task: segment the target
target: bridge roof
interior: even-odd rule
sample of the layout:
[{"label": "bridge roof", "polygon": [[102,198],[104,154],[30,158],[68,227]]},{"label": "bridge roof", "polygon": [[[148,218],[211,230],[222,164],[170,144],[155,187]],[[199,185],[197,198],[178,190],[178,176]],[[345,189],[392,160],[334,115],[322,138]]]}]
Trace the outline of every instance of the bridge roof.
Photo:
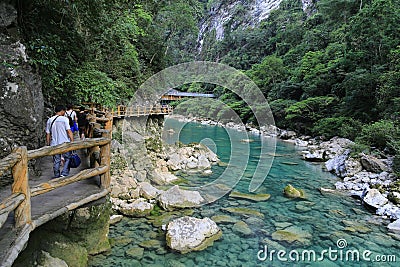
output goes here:
[{"label": "bridge roof", "polygon": [[215,98],[215,96],[214,94],[202,93],[186,92],[182,92],[175,89],[170,89],[163,95],[173,96],[190,97],[202,97]]}]

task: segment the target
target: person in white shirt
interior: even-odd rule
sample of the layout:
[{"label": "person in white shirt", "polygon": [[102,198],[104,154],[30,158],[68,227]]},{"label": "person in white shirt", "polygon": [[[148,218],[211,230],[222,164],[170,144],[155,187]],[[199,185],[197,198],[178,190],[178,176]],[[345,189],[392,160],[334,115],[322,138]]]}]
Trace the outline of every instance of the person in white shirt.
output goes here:
[{"label": "person in white shirt", "polygon": [[[47,120],[46,129],[46,144],[50,146],[55,146],[67,142],[73,142],[73,134],[70,128],[69,122],[68,118],[64,116],[66,111],[64,106],[58,104],[55,108],[56,114]],[[69,163],[71,156],[72,152],[70,151],[63,154],[53,155],[53,164],[54,178],[68,176],[70,170]],[[62,170],[60,174],[61,157],[64,157],[65,162]]]}]

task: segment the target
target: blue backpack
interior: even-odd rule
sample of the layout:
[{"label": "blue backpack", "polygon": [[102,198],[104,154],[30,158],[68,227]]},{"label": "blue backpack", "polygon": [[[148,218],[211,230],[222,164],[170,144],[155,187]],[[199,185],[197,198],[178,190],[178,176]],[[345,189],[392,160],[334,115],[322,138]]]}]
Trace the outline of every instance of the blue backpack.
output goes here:
[{"label": "blue backpack", "polygon": [[74,152],[73,152],[70,159],[69,163],[69,167],[73,168],[77,168],[81,164],[81,160],[79,156]]}]

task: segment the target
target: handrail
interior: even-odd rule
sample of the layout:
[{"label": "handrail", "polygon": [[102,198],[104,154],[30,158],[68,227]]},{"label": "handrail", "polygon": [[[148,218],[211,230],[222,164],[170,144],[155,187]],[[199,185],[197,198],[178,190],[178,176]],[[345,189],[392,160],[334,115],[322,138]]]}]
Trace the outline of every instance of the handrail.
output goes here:
[{"label": "handrail", "polygon": [[100,166],[95,168],[87,169],[83,170],[77,174],[67,178],[56,178],[44,183],[42,183],[33,187],[31,187],[31,197],[33,197],[53,190],[70,184],[79,181],[90,178],[94,176],[102,174],[108,171],[109,170],[109,166],[103,165]]},{"label": "handrail", "polygon": [[2,176],[7,170],[12,168],[17,162],[21,160],[21,155],[18,153],[13,152],[7,156],[0,161],[0,176]]},{"label": "handrail", "polygon": [[[26,147],[17,147],[11,154],[0,160],[0,178],[7,170],[12,169],[12,174],[14,181],[12,185],[12,194],[0,202],[0,228],[2,227],[9,216],[10,212],[14,211],[14,215],[15,227],[20,230],[13,247],[8,250],[5,260],[0,259],[0,265],[5,264],[12,263],[18,255],[21,249],[27,241],[30,232],[34,230],[36,225],[41,224],[45,222],[45,217],[42,216],[39,221],[32,221],[31,214],[31,198],[70,184],[99,175],[100,175],[100,184],[103,189],[101,193],[87,197],[81,201],[76,203],[72,206],[68,206],[67,209],[79,206],[79,203],[97,199],[107,194],[110,190],[110,148],[113,118],[110,113],[107,113],[105,118],[90,118],[93,123],[105,123],[104,128],[101,130],[102,138],[90,138],[83,140],[66,143],[55,146],[48,146],[33,150],[28,151]],[[57,178],[33,187],[29,187],[28,176],[28,161],[33,159],[60,154],[75,150],[83,149],[87,148],[92,152],[96,150],[99,151],[98,167],[94,161],[88,169],[83,170],[76,174],[66,178]],[[92,128],[90,137],[94,137]]]},{"label": "handrail", "polygon": [[93,147],[96,146],[101,146],[106,144],[111,141],[108,140],[110,139],[104,138],[90,138],[92,139],[88,139],[76,141],[68,143],[64,143],[56,146],[47,146],[34,150],[28,151],[28,159],[30,160],[46,156],[51,156],[71,151],[76,150]]},{"label": "handrail", "polygon": [[152,106],[133,106],[127,107],[122,105],[118,105],[116,110],[115,112],[112,108],[111,113],[113,117],[125,117],[140,116],[164,114],[165,115],[172,114],[173,110],[174,109],[170,106],[158,106],[160,105]]}]

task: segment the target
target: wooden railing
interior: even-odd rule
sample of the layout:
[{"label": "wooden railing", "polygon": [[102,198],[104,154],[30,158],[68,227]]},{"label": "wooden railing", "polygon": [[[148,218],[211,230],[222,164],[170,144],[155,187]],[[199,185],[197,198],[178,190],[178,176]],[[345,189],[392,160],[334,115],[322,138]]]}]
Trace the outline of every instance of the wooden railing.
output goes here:
[{"label": "wooden railing", "polygon": [[[62,214],[61,212],[75,208],[85,203],[68,204],[67,208],[48,216],[43,216],[33,222],[31,216],[31,198],[70,184],[99,175],[100,175],[100,187],[104,189],[101,193],[95,195],[85,201],[86,203],[100,198],[109,193],[110,187],[110,147],[112,127],[112,117],[110,114],[101,118],[91,117],[90,137],[93,137],[96,127],[102,136],[98,138],[88,138],[84,140],[76,141],[55,146],[48,146],[33,150],[28,151],[26,147],[19,147],[14,149],[12,153],[0,161],[0,178],[7,171],[11,169],[13,180],[11,195],[0,202],[0,228],[4,225],[10,213],[14,210],[15,229],[18,229],[18,233],[13,243],[13,245],[7,253],[5,258],[0,260],[0,266],[11,266],[13,262],[25,245],[29,238],[29,234],[38,226]],[[28,161],[33,159],[65,153],[70,151],[88,148],[91,155],[97,150],[99,156],[90,164],[90,168],[85,169],[74,175],[64,178],[56,178],[32,187],[29,186],[28,175]],[[99,129],[99,122],[105,123],[104,129]]]},{"label": "wooden railing", "polygon": [[115,117],[130,117],[152,115],[167,115],[172,114],[173,110],[173,108],[169,106],[147,106],[149,107],[144,106],[128,107],[122,105],[118,105],[120,106],[117,106],[116,110],[112,109],[111,114]]}]

